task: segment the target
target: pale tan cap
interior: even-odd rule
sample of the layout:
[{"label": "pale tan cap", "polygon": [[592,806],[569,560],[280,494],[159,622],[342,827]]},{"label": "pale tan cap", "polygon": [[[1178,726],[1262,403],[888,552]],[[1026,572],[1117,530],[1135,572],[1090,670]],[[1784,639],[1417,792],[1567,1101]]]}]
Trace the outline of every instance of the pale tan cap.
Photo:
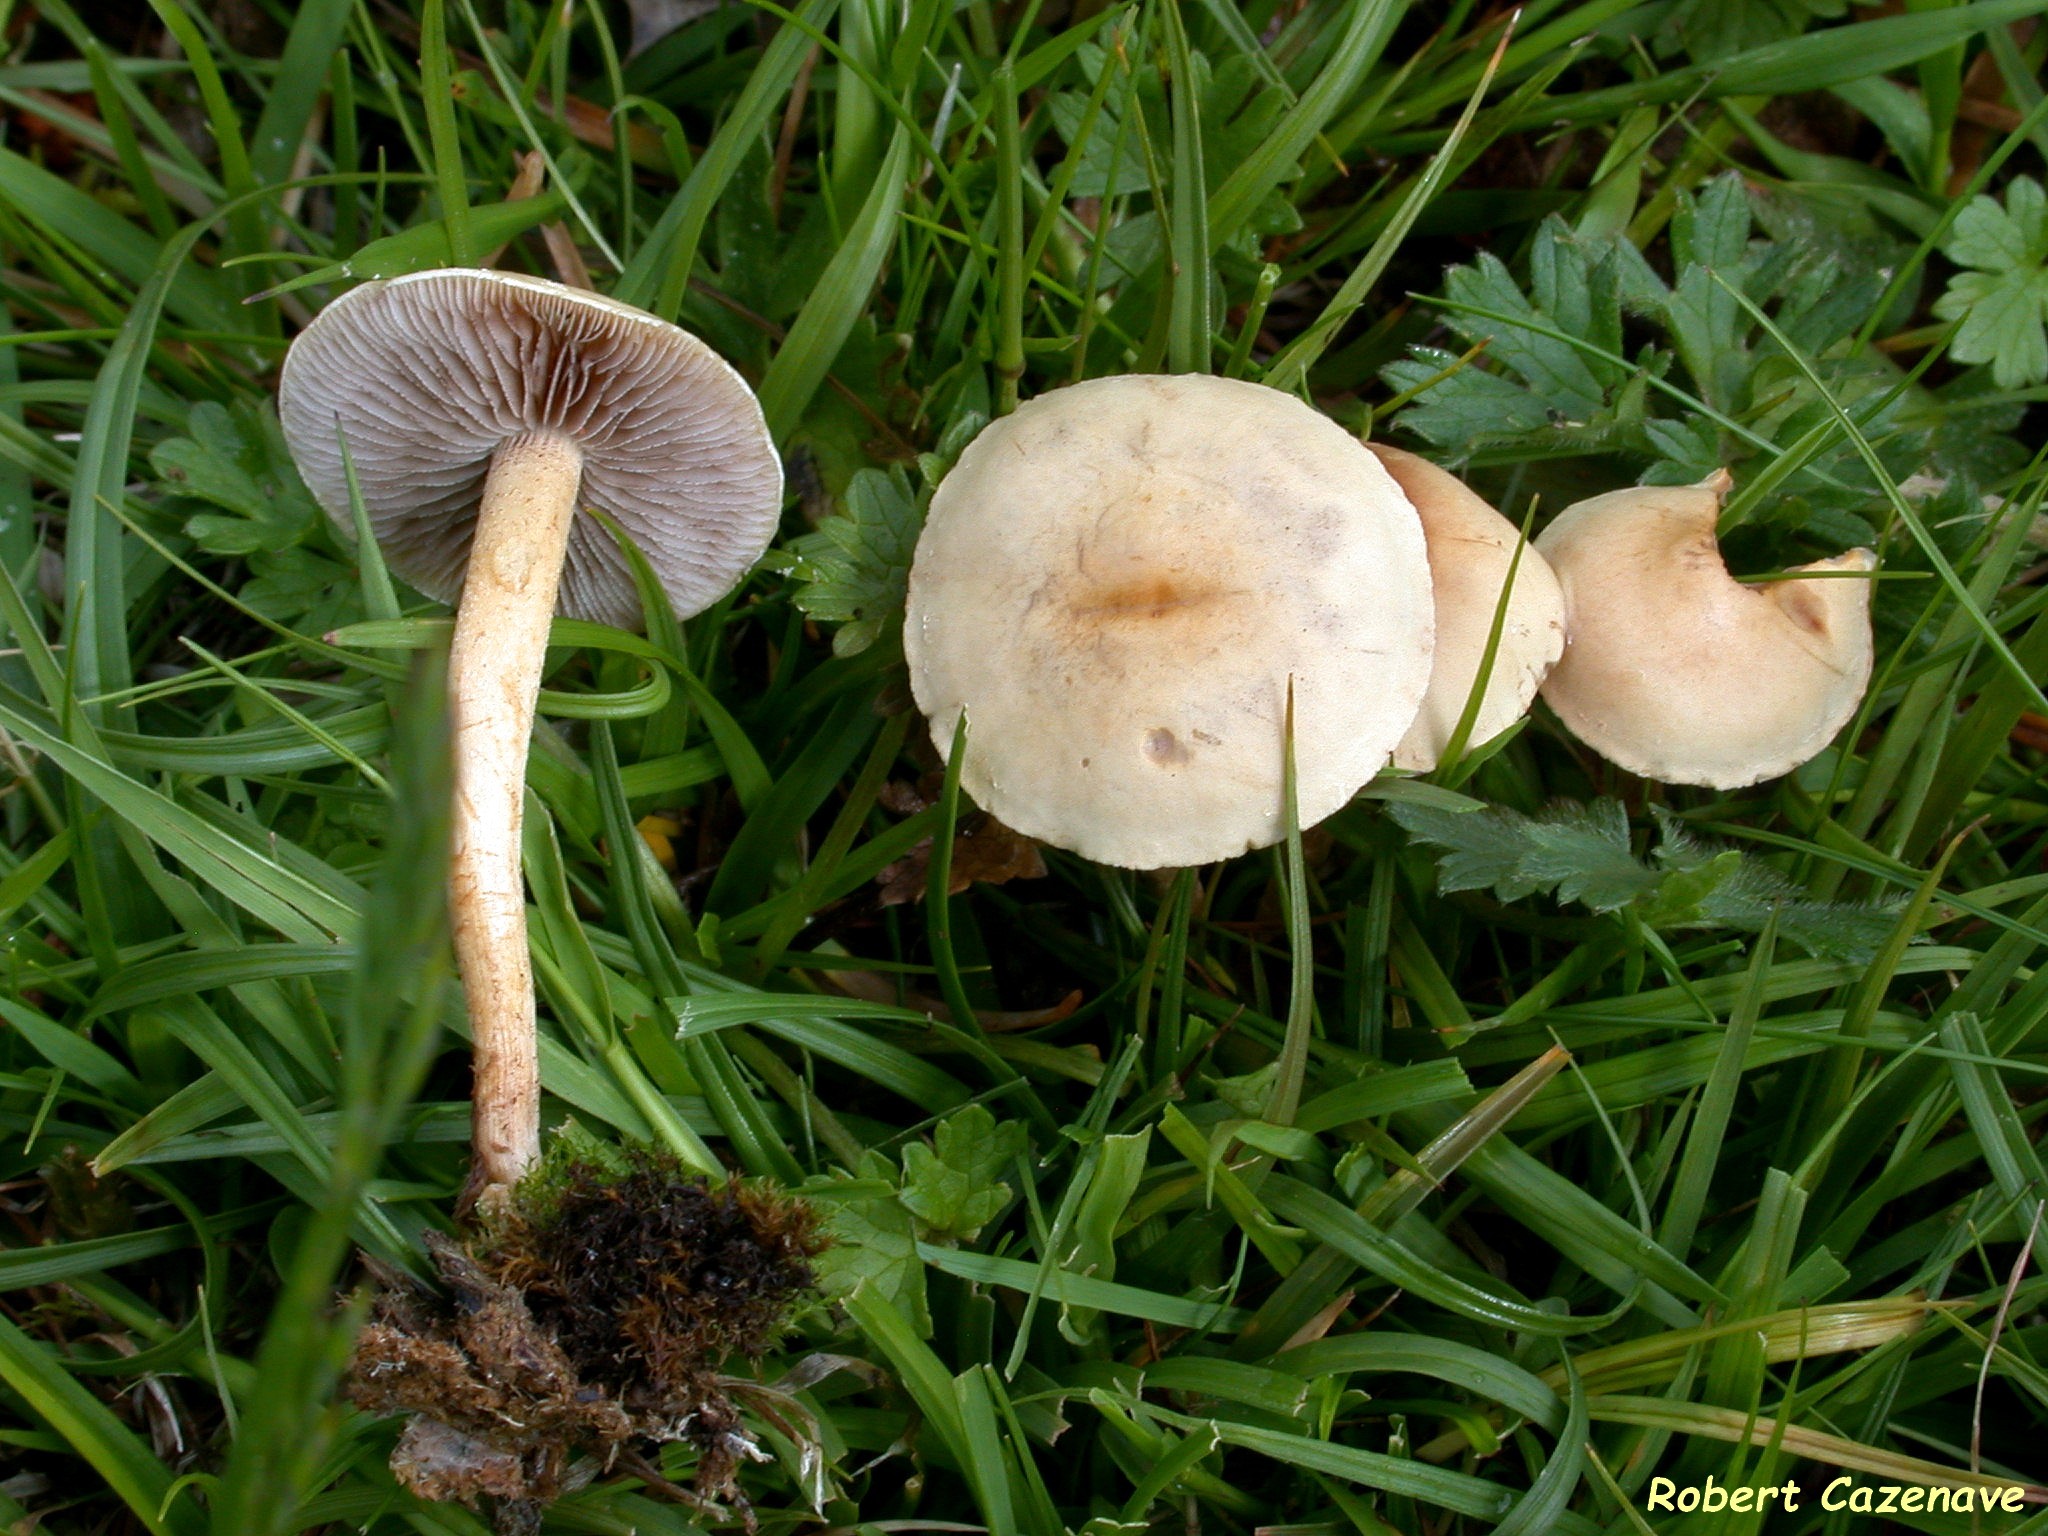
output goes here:
[{"label": "pale tan cap", "polygon": [[1395,447],[1367,443],[1418,510],[1426,537],[1436,615],[1436,646],[1430,683],[1417,718],[1394,753],[1394,766],[1417,771],[1434,769],[1453,735],[1476,683],[1512,565],[1513,577],[1494,657],[1466,744],[1475,748],[1503,732],[1526,714],[1541,683],[1564,650],[1565,611],[1562,591],[1546,560],[1529,546],[1515,560],[1520,531],[1458,478],[1429,461]]},{"label": "pale tan cap", "polygon": [[[644,554],[680,617],[696,613],[727,592],[759,557],[777,530],[782,494],[781,466],[753,392],[735,370],[695,336],[638,309],[560,283],[486,270],[453,269],[362,284],[326,307],[288,353],[280,384],[279,411],[291,450],[315,496],[345,532],[353,532],[338,437],[345,438],[379,547],[394,570],[427,595],[453,603],[459,596],[483,482],[499,446],[522,433],[549,432],[574,440],[584,456],[578,504],[613,516]],[[579,511],[570,534],[557,611],[637,629],[641,608],[625,561],[603,526]]]},{"label": "pale tan cap", "polygon": [[1715,521],[1728,476],[1721,473],[1694,487],[1640,487],[1599,496],[1567,508],[1536,539],[1566,594],[1569,638],[1564,654],[1541,693],[1575,736],[1619,766],[1651,779],[1725,789],[1744,787],[1787,772],[1818,754],[1853,715],[1868,684],[1874,658],[1869,610],[1875,555],[1864,548],[1796,568],[1812,576],[1745,586],[1731,578],[1718,551]]},{"label": "pale tan cap", "polygon": [[943,754],[964,708],[970,725],[962,782],[977,802],[1015,830],[1108,864],[1145,869],[1213,862],[1282,838],[1284,722],[1292,678],[1299,820],[1306,827],[1336,811],[1382,768],[1415,715],[1428,680],[1432,640],[1430,585],[1421,524],[1399,487],[1357,439],[1292,396],[1256,384],[1198,376],[1129,376],[1085,382],[1036,399],[982,432],[935,493],[910,578],[905,642],[915,694]]}]

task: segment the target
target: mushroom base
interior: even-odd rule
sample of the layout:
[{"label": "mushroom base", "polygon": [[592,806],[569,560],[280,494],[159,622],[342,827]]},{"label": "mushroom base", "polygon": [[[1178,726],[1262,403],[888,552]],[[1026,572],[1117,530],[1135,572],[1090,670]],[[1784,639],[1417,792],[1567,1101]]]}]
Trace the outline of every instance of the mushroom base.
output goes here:
[{"label": "mushroom base", "polygon": [[[744,1501],[735,1478],[741,1459],[759,1456],[740,1411],[750,1399],[773,1420],[775,1390],[719,1370],[727,1356],[756,1357],[775,1344],[791,1306],[814,1281],[810,1261],[823,1247],[812,1210],[803,1202],[742,1184],[711,1184],[662,1151],[604,1146],[567,1138],[512,1198],[499,1202],[465,1246],[431,1232],[426,1240],[445,1298],[386,1270],[370,1321],[358,1338],[346,1391],[350,1402],[372,1414],[408,1416],[391,1460],[398,1481],[423,1498],[489,1504],[499,1532],[536,1532],[543,1506],[588,1476],[588,1456],[621,1466],[667,1496],[706,1507],[710,1499]],[[694,1493],[660,1478],[660,1446],[685,1442],[698,1452]]]}]

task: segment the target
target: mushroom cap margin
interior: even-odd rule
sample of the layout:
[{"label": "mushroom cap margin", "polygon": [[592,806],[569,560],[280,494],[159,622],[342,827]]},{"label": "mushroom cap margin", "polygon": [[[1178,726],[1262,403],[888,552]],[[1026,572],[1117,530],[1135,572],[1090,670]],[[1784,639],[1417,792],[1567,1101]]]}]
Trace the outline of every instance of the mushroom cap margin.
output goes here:
[{"label": "mushroom cap margin", "polygon": [[[695,336],[629,305],[542,279],[479,269],[442,269],[362,284],[328,305],[292,344],[280,378],[279,409],[288,444],[312,492],[346,536],[353,533],[340,442],[346,440],[372,529],[391,568],[430,597],[458,599],[483,481],[497,447],[521,434],[552,431],[574,439],[585,454],[580,499],[614,518],[644,554],[680,617],[699,612],[736,584],[767,546],[779,524],[783,472],[757,401],[738,372]],[[626,562],[606,529],[580,509],[570,536],[557,609],[562,614],[637,629],[641,609]]]},{"label": "mushroom cap margin", "polygon": [[1516,526],[1452,474],[1425,458],[1385,444],[1366,443],[1408,496],[1421,517],[1429,553],[1436,621],[1436,647],[1430,686],[1417,717],[1393,755],[1396,767],[1424,773],[1435,768],[1461,717],[1482,662],[1511,564],[1515,573],[1493,662],[1467,744],[1478,747],[1525,716],[1544,678],[1561,656],[1565,642],[1565,599],[1555,575],[1531,542],[1515,553],[1522,536]]}]

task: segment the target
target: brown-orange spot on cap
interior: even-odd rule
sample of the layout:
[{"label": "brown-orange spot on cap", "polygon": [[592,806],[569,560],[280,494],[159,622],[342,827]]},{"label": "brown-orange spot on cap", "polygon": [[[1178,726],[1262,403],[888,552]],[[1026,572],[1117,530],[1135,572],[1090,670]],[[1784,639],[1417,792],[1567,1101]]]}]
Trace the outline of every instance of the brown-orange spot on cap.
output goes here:
[{"label": "brown-orange spot on cap", "polygon": [[1160,618],[1214,601],[1227,589],[1196,579],[1163,575],[1138,578],[1080,591],[1070,604],[1070,611],[1081,618],[1111,621],[1123,618]]}]

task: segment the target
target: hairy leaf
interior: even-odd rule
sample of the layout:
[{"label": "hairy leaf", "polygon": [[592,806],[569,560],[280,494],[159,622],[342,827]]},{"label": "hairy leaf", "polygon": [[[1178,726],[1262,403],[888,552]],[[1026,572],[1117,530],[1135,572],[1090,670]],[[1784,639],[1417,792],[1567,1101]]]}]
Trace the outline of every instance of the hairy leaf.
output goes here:
[{"label": "hairy leaf", "polygon": [[1618,802],[1601,800],[1590,806],[1561,802],[1533,818],[1499,806],[1461,813],[1418,804],[1395,803],[1389,807],[1396,821],[1413,836],[1446,850],[1439,860],[1439,885],[1446,893],[1489,888],[1504,902],[1551,893],[1603,913],[1623,907],[1655,886],[1655,877],[1630,854],[1628,821]]},{"label": "hairy leaf", "polygon": [[1673,816],[1658,811],[1659,842],[1647,862],[1633,855],[1626,813],[1617,801],[1602,799],[1589,804],[1559,802],[1532,817],[1498,805],[1464,812],[1413,802],[1390,801],[1389,813],[1413,838],[1439,849],[1439,888],[1447,892],[1488,889],[1505,902],[1543,894],[1605,914],[1630,909],[1635,917],[1657,930],[1722,929],[1756,932],[1776,913],[1780,935],[1819,956],[1855,960],[1874,954],[1896,921],[1896,910],[1884,906],[1813,902],[1772,867],[1738,850],[1719,849],[1696,838]]}]

